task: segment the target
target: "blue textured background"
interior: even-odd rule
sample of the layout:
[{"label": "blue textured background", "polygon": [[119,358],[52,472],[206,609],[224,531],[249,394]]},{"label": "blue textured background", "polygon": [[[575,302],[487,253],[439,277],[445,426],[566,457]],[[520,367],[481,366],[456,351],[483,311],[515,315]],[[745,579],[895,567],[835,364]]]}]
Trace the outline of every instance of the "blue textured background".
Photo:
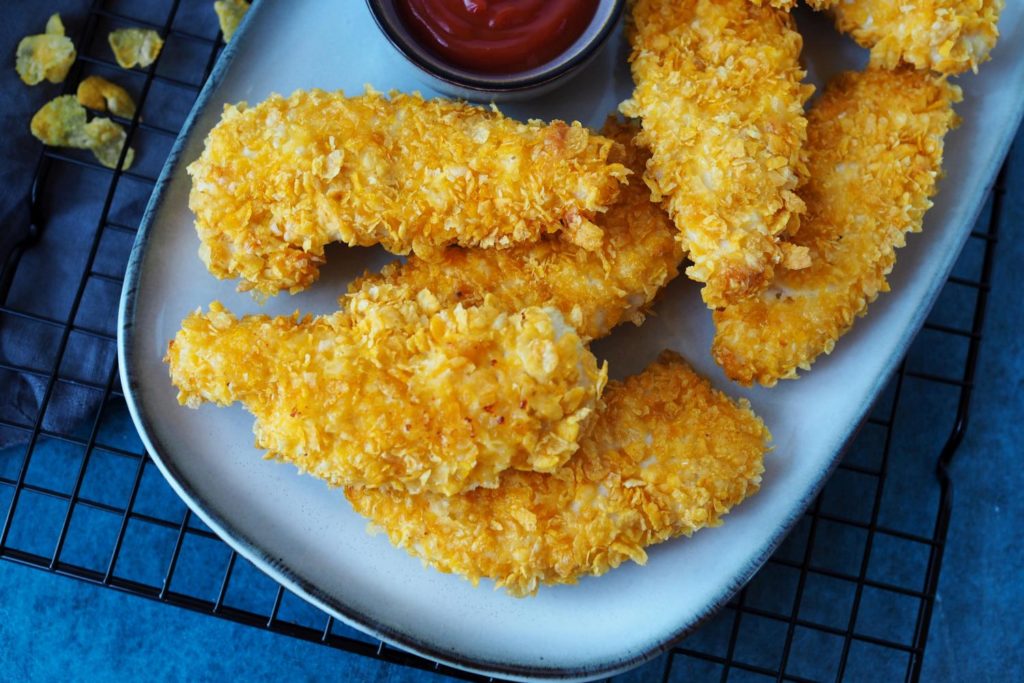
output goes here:
[{"label": "blue textured background", "polygon": [[[1006,211],[981,355],[970,430],[954,464],[955,507],[925,662],[924,680],[1019,680],[1024,674],[1024,632],[1018,624],[1024,604],[1022,532],[1024,475],[1019,462],[1024,438],[1024,359],[1021,329],[1024,307],[1019,291],[1024,253],[1024,136],[1020,136],[1013,156]],[[440,680],[435,676],[407,670],[0,561],[0,669],[5,679],[36,680],[63,678],[107,679],[164,678],[210,680],[228,677],[401,681]],[[17,224],[38,146],[25,134],[26,120],[50,90],[25,88],[17,82],[11,68],[3,68],[0,112],[6,133],[0,144],[0,216],[5,230]],[[0,44],[10,60],[18,37],[36,31],[52,9],[80,15],[84,2],[5,2],[5,21],[0,27]],[[897,465],[888,485],[898,493],[905,489],[904,508],[891,511],[895,515],[914,515],[912,490],[929,476],[928,466],[903,473]],[[944,437],[950,425],[926,425],[901,443],[897,456],[934,453],[936,437]],[[769,602],[778,597],[781,582],[763,575],[752,584],[751,599]],[[745,635],[744,646],[756,661],[759,648],[770,651],[769,638],[754,631]],[[181,502],[159,498],[155,514],[180,521]],[[251,587],[253,596],[269,596],[263,577],[255,575],[239,579],[240,590]],[[870,613],[874,632],[884,632],[893,612],[882,609]],[[662,670],[657,661],[621,680],[644,681]],[[818,652],[810,647],[793,666],[811,672]],[[879,676],[869,668],[851,670],[849,680],[874,680]],[[962,361],[952,354],[936,361],[956,370]],[[958,301],[944,298],[939,305],[955,316]],[[285,608],[303,614],[304,605],[288,603]],[[909,392],[904,401],[928,400]],[[61,477],[59,471],[44,471],[40,476]],[[86,555],[93,549],[88,542],[79,551]],[[695,669],[692,678],[701,680],[703,669]],[[149,571],[140,559],[139,574]],[[841,559],[843,547],[831,551]]]}]

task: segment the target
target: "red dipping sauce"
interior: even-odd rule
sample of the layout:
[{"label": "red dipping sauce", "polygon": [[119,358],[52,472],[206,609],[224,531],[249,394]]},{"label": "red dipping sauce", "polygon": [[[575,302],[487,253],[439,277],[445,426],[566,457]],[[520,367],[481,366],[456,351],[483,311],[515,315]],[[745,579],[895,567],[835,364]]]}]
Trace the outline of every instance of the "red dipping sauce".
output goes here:
[{"label": "red dipping sauce", "polygon": [[396,5],[402,19],[419,42],[446,63],[469,70],[486,73],[517,73],[543,65],[564,52],[583,34],[597,11],[598,0],[397,0]]}]

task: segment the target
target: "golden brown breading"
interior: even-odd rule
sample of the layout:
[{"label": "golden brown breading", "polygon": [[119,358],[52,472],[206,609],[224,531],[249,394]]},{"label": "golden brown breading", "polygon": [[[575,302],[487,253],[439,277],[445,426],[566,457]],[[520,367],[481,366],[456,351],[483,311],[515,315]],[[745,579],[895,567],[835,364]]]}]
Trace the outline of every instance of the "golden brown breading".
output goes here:
[{"label": "golden brown breading", "polygon": [[871,49],[872,65],[892,69],[902,62],[911,64],[920,69],[931,69],[946,74],[956,74],[970,69],[977,71],[978,66],[987,60],[998,39],[997,22],[1005,0],[917,0],[897,2],[890,0],[814,0],[809,3],[816,9],[832,9],[838,30],[849,33],[861,45]]},{"label": "golden brown breading", "polygon": [[646,561],[645,547],[716,524],[730,508],[758,490],[770,434],[744,401],[734,403],[697,375],[677,356],[667,353],[643,373],[623,383],[611,382],[605,394],[606,405],[576,456],[554,473],[505,472],[497,489],[480,489],[451,498],[432,494],[406,495],[387,490],[347,489],[346,494],[355,509],[387,532],[391,541],[441,571],[458,573],[475,583],[489,577],[515,597],[535,593],[540,584],[575,583],[581,576],[602,574],[630,559],[642,564]]},{"label": "golden brown breading", "polygon": [[951,104],[961,99],[960,89],[938,76],[907,68],[897,71],[871,69],[862,73],[844,73],[834,80],[809,114],[809,182],[801,191],[809,209],[793,241],[810,249],[812,266],[801,271],[781,271],[772,286],[758,297],[715,312],[716,337],[711,351],[730,378],[745,384],[757,382],[770,387],[780,379],[796,379],[798,369],[807,369],[820,353],[830,353],[836,341],[879,294],[889,289],[885,278],[895,262],[895,248],[905,245],[905,233],[919,231],[941,170],[944,134],[956,123]]},{"label": "golden brown breading", "polygon": [[770,6],[786,10],[792,9],[796,4],[796,0],[749,0],[755,5],[759,7],[763,5],[770,5]]},{"label": "golden brown breading", "polygon": [[803,105],[814,88],[801,83],[805,73],[798,64],[802,41],[788,12],[767,6],[759,7],[747,0],[635,0],[628,34],[632,45],[631,62],[636,87],[633,98],[620,105],[624,114],[642,118],[643,131],[637,140],[654,152],[645,175],[654,201],[664,202],[676,224],[693,265],[685,271],[690,278],[707,284],[701,293],[708,306],[717,307],[757,294],[772,280],[775,266],[788,257],[798,261],[801,254],[789,254],[779,243],[780,232],[794,230],[804,205],[795,192],[806,168],[802,148],[807,134]]},{"label": "golden brown breading", "polygon": [[354,282],[340,302],[343,308],[356,311],[365,301],[402,301],[427,288],[444,298],[443,305],[476,305],[489,293],[503,309],[517,311],[530,306],[552,306],[560,310],[585,341],[603,337],[624,320],[641,324],[646,308],[664,285],[676,276],[683,256],[681,247],[675,239],[675,228],[664,211],[649,201],[649,191],[639,179],[649,155],[631,143],[637,128],[610,121],[601,134],[620,142],[608,158],[615,163],[622,163],[635,174],[634,181],[623,187],[618,202],[594,220],[605,235],[599,250],[591,251],[553,238],[504,250],[448,248],[438,259],[427,260],[412,256],[407,262],[390,264],[378,275],[368,275]]},{"label": "golden brown breading", "polygon": [[447,245],[509,247],[566,228],[567,234],[592,248],[601,238],[591,219],[615,201],[626,169],[606,160],[614,143],[576,124],[513,121],[494,111],[445,100],[425,101],[417,95],[392,93],[390,99],[371,91],[357,98],[316,90],[285,98],[275,95],[255,107],[226,106],[221,122],[210,132],[203,154],[188,169],[194,180],[190,200],[202,245],[199,254],[214,276],[244,278],[240,287],[271,295],[283,289],[296,292],[315,281],[326,243],[340,241],[352,245],[380,244],[393,253],[431,255]]},{"label": "golden brown breading", "polygon": [[414,300],[366,307],[358,317],[341,313],[317,318],[250,316],[238,319],[217,303],[186,318],[166,357],[180,402],[194,408],[206,400],[223,406],[239,400],[255,417],[256,444],[273,456],[334,485],[390,486],[411,491],[425,490],[453,494],[479,486],[496,486],[498,474],[509,467],[549,472],[563,464],[577,449],[580,436],[592,420],[607,374],[556,309],[535,307],[511,314],[486,301],[478,307],[442,307],[428,289]]}]

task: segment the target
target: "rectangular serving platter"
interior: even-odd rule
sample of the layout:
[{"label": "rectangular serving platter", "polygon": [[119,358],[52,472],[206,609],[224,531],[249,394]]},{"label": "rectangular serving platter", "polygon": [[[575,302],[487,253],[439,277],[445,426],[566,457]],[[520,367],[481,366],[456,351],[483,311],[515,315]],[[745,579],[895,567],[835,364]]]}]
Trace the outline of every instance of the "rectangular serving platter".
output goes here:
[{"label": "rectangular serving platter", "polygon": [[[349,280],[394,259],[379,249],[332,247],[320,281],[306,293],[277,296],[262,305],[208,274],[196,255],[199,246],[187,200],[190,184],[184,168],[197,157],[224,104],[307,88],[341,89],[357,95],[367,83],[379,90],[428,91],[380,34],[363,2],[258,2],[220,60],[177,141],[146,211],[130,260],[119,313],[119,355],[122,380],[131,413],[151,455],[174,489],[200,518],[246,558],[289,589],[347,623],[392,644],[468,670],[517,679],[554,678],[580,680],[615,674],[656,656],[724,604],[770,555],[821,487],[927,315],[973,225],[1024,110],[1024,62],[1017,47],[1024,39],[1024,3],[1008,3],[1000,24],[1002,41],[980,73],[959,78],[966,99],[957,109],[964,123],[947,138],[946,176],[922,234],[911,236],[891,277],[892,289],[808,376],[770,390],[741,388],[728,381],[710,359],[711,321],[695,285],[681,277],[664,291],[650,320],[640,328],[626,325],[593,347],[617,378],[637,373],[665,347],[677,350],[727,394],[747,397],[775,435],[761,492],[728,515],[725,525],[653,548],[647,566],[630,565],[580,584],[542,589],[537,598],[515,600],[485,583],[476,589],[462,579],[427,569],[379,535],[372,536],[341,494],[287,466],[264,460],[253,445],[252,417],[241,408],[187,410],[178,406],[162,358],[184,315],[217,299],[238,314],[330,313]],[[620,30],[598,59],[568,86],[537,100],[501,107],[516,118],[561,118],[598,126],[633,89]],[[839,70],[862,68],[867,53],[834,32],[827,18],[800,11],[809,79],[819,86]]]}]

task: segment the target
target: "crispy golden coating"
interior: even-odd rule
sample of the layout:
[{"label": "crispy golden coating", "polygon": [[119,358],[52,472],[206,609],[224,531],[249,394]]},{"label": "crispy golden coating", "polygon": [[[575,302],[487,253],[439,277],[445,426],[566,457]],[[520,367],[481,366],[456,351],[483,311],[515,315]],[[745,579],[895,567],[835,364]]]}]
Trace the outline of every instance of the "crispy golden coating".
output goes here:
[{"label": "crispy golden coating", "polygon": [[902,62],[911,64],[920,69],[930,69],[946,74],[956,74],[970,69],[976,71],[979,65],[987,60],[998,39],[997,19],[1004,6],[1004,0],[920,0],[897,2],[890,0],[814,0],[809,3],[817,9],[829,8],[833,11],[838,29],[849,34],[861,45],[871,49],[872,65],[894,69]]},{"label": "crispy golden coating", "polygon": [[157,58],[163,46],[163,40],[155,29],[123,28],[112,31],[108,36],[108,41],[117,62],[122,68],[128,69],[138,66],[144,68],[150,66]]},{"label": "crispy golden coating", "polygon": [[201,242],[200,256],[214,275],[221,278],[242,277],[241,287],[269,295],[285,289],[295,293],[315,281],[325,245],[337,241],[353,245],[381,244],[393,253],[433,255],[447,245],[509,247],[566,228],[573,237],[591,247],[600,236],[590,220],[616,200],[625,169],[606,160],[614,143],[576,124],[519,122],[502,117],[498,112],[446,100],[424,101],[420,96],[394,93],[389,98],[372,91],[357,97],[315,90],[284,97],[275,95],[255,107],[226,106],[221,122],[211,131],[201,157],[188,168],[194,182],[190,198]]},{"label": "crispy golden coating", "polygon": [[711,352],[729,377],[746,385],[756,381],[770,387],[780,379],[796,379],[798,369],[806,370],[821,353],[830,353],[835,344],[880,292],[888,291],[886,277],[895,263],[895,249],[905,244],[905,232],[919,232],[941,171],[944,135],[956,122],[951,105],[962,97],[959,88],[930,73],[906,68],[896,71],[872,69],[862,73],[845,73],[834,79],[809,115],[809,181],[802,191],[809,209],[794,240],[811,251],[811,267],[796,271],[781,270],[774,284],[759,297],[715,312],[716,335]]},{"label": "crispy golden coating", "polygon": [[246,14],[250,8],[250,3],[245,0],[215,0],[214,7],[225,42],[229,42]]},{"label": "crispy golden coating", "polygon": [[622,383],[612,382],[605,393],[606,404],[576,456],[554,473],[505,472],[497,489],[480,489],[451,498],[433,494],[407,495],[382,489],[348,488],[346,494],[355,509],[387,532],[391,541],[440,571],[457,573],[475,583],[489,577],[515,597],[535,593],[540,584],[575,583],[581,576],[602,574],[630,559],[642,565],[646,560],[645,547],[716,524],[725,513],[759,488],[770,433],[744,402],[735,403],[698,376],[677,356],[666,353],[643,373]]},{"label": "crispy golden coating", "polygon": [[167,354],[172,381],[179,390],[179,402],[194,408],[206,400],[223,406],[239,400],[255,417],[256,444],[270,454],[334,485],[390,486],[410,491],[428,490],[450,495],[479,486],[496,486],[498,474],[509,467],[551,472],[575,453],[582,432],[591,423],[607,374],[556,309],[535,307],[509,314],[488,301],[477,307],[442,307],[426,288],[414,299],[391,305],[366,306],[357,317],[340,313],[316,318],[251,316],[238,319],[218,303],[185,319]]},{"label": "crispy golden coating", "polygon": [[805,74],[798,63],[802,41],[788,12],[742,0],[635,0],[628,35],[633,49],[630,58],[636,87],[633,97],[620,106],[624,114],[641,118],[643,129],[638,141],[654,152],[644,177],[655,201],[663,202],[674,219],[693,264],[686,272],[692,279],[706,283],[701,293],[708,306],[717,307],[757,294],[771,281],[775,266],[786,258],[800,259],[779,244],[780,232],[794,229],[804,206],[795,191],[806,167],[802,147],[807,135],[803,104],[814,89],[801,83]]},{"label": "crispy golden coating", "polygon": [[532,306],[552,306],[558,309],[585,341],[602,337],[626,319],[640,325],[647,307],[661,288],[677,275],[683,252],[675,237],[676,230],[665,212],[649,200],[649,191],[639,179],[649,155],[632,143],[636,127],[610,122],[602,133],[619,143],[608,158],[634,171],[634,181],[623,187],[618,201],[595,220],[605,236],[596,252],[554,238],[502,250],[449,248],[436,259],[428,260],[413,256],[404,263],[392,263],[379,274],[367,275],[351,284],[349,293],[341,298],[342,307],[355,311],[366,301],[398,301],[411,298],[422,289],[429,289],[444,299],[442,305],[477,305],[489,294],[504,310],[519,310]]},{"label": "crispy golden coating", "polygon": [[48,102],[39,109],[30,121],[30,129],[33,135],[46,145],[84,149],[90,147],[92,142],[87,133],[87,112],[73,95],[61,95]]},{"label": "crispy golden coating", "polygon": [[93,75],[86,78],[79,83],[76,93],[77,99],[84,106],[99,111],[109,111],[115,115],[123,118],[130,119],[135,115],[136,106],[130,95],[124,88],[100,76]]},{"label": "crispy golden coating", "polygon": [[16,70],[23,82],[29,85],[35,85],[45,80],[52,83],[58,83],[64,80],[76,57],[76,52],[73,42],[65,36],[65,29],[59,15],[55,13],[47,21],[45,33],[25,37],[19,42],[16,53]]},{"label": "crispy golden coating", "polygon": [[[86,125],[86,131],[90,141],[90,148],[97,159],[104,167],[115,169],[127,139],[127,133],[121,125],[105,117],[96,117]],[[127,170],[132,165],[134,158],[134,151],[130,146],[125,153],[122,169]]]}]

